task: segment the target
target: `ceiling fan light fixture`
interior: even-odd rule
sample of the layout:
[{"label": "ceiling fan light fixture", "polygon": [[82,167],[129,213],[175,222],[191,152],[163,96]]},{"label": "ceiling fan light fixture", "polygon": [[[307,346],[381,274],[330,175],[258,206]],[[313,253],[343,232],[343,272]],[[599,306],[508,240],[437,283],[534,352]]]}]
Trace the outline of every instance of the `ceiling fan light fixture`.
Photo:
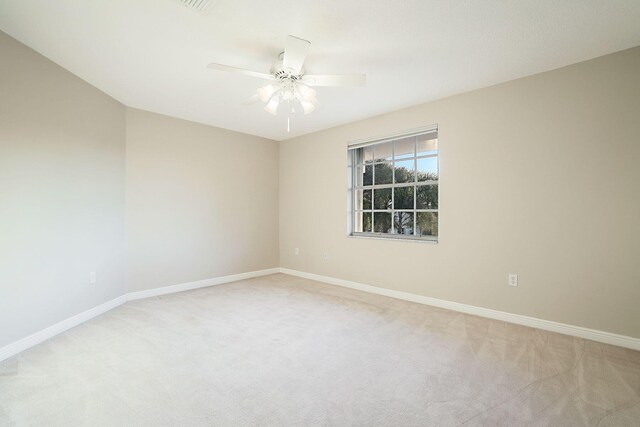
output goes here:
[{"label": "ceiling fan light fixture", "polygon": [[314,111],[316,108],[316,107],[313,102],[302,100],[301,99],[300,103],[303,109],[303,111],[305,115],[310,113]]},{"label": "ceiling fan light fixture", "polygon": [[273,97],[272,97],[264,108],[267,112],[273,115],[277,115],[277,110],[279,103],[280,102],[279,97],[275,96]]},{"label": "ceiling fan light fixture", "polygon": [[269,85],[262,87],[257,90],[258,95],[261,101],[267,103],[275,92],[276,92],[276,88],[274,85],[270,84]]},{"label": "ceiling fan light fixture", "polygon": [[317,92],[313,89],[303,84],[299,84],[297,88],[297,89],[301,96],[305,101],[313,102],[315,101]]},{"label": "ceiling fan light fixture", "polygon": [[284,90],[283,89],[282,99],[286,101],[292,101],[294,98],[294,92],[295,91],[288,88]]}]

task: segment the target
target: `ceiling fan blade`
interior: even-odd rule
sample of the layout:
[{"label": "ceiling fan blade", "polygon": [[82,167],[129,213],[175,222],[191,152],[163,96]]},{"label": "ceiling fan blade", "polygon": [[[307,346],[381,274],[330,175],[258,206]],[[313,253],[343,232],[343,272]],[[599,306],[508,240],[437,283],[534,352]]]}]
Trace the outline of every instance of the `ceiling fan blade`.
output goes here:
[{"label": "ceiling fan blade", "polygon": [[306,58],[309,47],[311,43],[309,41],[290,35],[287,38],[283,59],[283,66],[284,70],[288,71],[293,75],[299,75],[301,71]]},{"label": "ceiling fan blade", "polygon": [[339,87],[352,86],[366,86],[366,75],[362,74],[351,74],[347,75],[303,75],[302,82],[310,86],[335,86]]},{"label": "ceiling fan blade", "polygon": [[273,75],[239,68],[215,63],[209,63],[207,68],[215,70],[222,71],[233,72],[245,75],[264,79],[269,80],[274,80],[275,78]]}]

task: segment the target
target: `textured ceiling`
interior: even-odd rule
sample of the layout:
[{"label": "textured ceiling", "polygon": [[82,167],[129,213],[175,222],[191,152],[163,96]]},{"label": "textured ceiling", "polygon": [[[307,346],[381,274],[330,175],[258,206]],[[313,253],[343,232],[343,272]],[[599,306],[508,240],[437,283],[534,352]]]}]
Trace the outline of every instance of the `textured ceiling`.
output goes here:
[{"label": "textured ceiling", "polygon": [[[640,45],[640,0],[536,0],[505,1],[367,0],[258,0],[254,1],[216,0],[206,16],[186,8],[177,0],[0,0],[0,29],[24,43],[125,104],[130,106],[238,131],[280,140],[555,68]],[[283,47],[288,33],[312,41],[306,65],[307,72],[316,74],[367,73],[368,83],[366,88],[318,88],[319,109],[307,116],[297,114],[292,117],[291,132],[287,134],[285,112],[275,117],[262,110],[262,104],[242,105],[264,81],[206,69],[210,61],[266,72]]]}]

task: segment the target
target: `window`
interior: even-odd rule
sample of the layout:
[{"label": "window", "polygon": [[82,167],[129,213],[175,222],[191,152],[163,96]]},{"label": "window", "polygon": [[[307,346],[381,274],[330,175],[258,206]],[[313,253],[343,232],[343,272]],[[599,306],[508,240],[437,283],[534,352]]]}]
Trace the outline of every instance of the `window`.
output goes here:
[{"label": "window", "polygon": [[350,220],[350,234],[354,236],[363,236],[438,241],[438,180],[439,176],[438,163],[438,142],[437,127],[431,127],[394,137],[352,144],[348,147],[350,186],[349,192]]}]

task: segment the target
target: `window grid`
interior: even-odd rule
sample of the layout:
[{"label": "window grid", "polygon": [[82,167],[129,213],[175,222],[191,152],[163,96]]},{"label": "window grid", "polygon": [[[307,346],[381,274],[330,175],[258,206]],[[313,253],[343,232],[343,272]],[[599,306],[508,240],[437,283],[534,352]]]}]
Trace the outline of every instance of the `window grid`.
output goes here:
[{"label": "window grid", "polygon": [[[433,180],[419,181],[418,166],[418,160],[432,158],[436,159],[436,169],[439,177],[439,164],[438,160],[439,148],[435,150],[436,154],[428,154],[418,155],[418,136],[433,133],[433,131],[413,136],[413,153],[411,157],[396,158],[396,145],[405,138],[401,136],[391,141],[387,141],[391,147],[391,161],[387,158],[376,158],[376,148],[380,147],[385,143],[371,145],[372,151],[371,160],[365,160],[364,152],[359,153],[356,148],[352,160],[352,164],[354,176],[352,193],[353,203],[353,222],[354,228],[359,214],[363,219],[366,212],[371,214],[371,231],[358,231],[352,230],[352,235],[366,235],[389,238],[405,238],[429,240],[437,240],[437,235],[424,235],[418,234],[418,213],[425,212],[438,214],[439,208],[427,209],[418,209],[418,188],[426,186],[439,185],[439,179]],[[413,187],[413,208],[396,208],[396,188]],[[413,160],[413,181],[405,182],[396,182],[396,163],[409,161]],[[412,214],[412,234],[398,234],[396,228],[396,212],[407,212]],[[377,164],[387,164],[391,166],[391,183],[381,184],[376,184],[376,168]],[[376,190],[387,189],[391,189],[390,207],[386,209],[377,209],[375,205]],[[376,213],[389,213],[391,227],[389,233],[376,232]],[[371,190],[371,204],[370,209],[364,209],[364,190]],[[371,166],[371,185],[364,185],[364,176],[367,166]],[[362,191],[361,209],[357,209],[358,198],[358,191]]]}]

